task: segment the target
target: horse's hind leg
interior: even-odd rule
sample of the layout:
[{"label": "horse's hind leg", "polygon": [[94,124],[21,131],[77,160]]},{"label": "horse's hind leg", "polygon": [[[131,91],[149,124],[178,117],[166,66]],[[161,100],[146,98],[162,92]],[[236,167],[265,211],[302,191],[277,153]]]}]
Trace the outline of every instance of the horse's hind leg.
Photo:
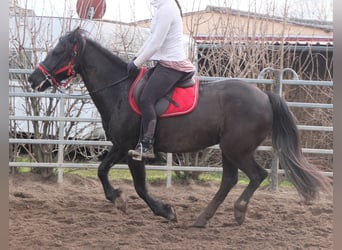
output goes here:
[{"label": "horse's hind leg", "polygon": [[195,227],[204,227],[209,219],[213,216],[220,205],[222,203],[233,186],[237,183],[238,179],[238,170],[232,162],[230,161],[222,154],[223,170],[221,182],[219,189],[212,200],[205,209],[200,215],[197,219],[193,225]]},{"label": "horse's hind leg", "polygon": [[128,165],[134,182],[134,186],[137,193],[147,204],[151,209],[155,215],[163,217],[170,221],[177,221],[177,217],[174,209],[171,205],[163,203],[155,199],[149,195],[146,184],[146,172],[145,165],[143,161],[135,161],[130,157],[128,157]]},{"label": "horse's hind leg", "polygon": [[[98,168],[98,176],[100,180],[103,187],[106,199],[116,204],[117,208],[125,212],[126,210],[126,200],[124,195],[120,189],[114,189],[110,183],[108,177],[108,173],[111,167],[123,157],[123,154],[122,154],[113,146],[109,152],[108,152]],[[121,198],[119,199],[116,198]]]},{"label": "horse's hind leg", "polygon": [[237,222],[240,226],[244,221],[250,199],[263,180],[267,177],[268,174],[266,170],[261,167],[255,160],[253,155],[250,155],[250,157],[244,157],[242,161],[238,163],[239,165],[239,169],[245,173],[249,177],[250,181],[248,185],[241,195],[237,200],[234,205],[234,215]]}]

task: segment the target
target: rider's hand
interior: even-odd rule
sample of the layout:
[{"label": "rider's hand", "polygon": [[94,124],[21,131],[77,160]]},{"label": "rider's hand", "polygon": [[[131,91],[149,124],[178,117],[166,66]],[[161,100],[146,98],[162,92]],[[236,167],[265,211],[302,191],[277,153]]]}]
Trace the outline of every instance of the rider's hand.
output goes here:
[{"label": "rider's hand", "polygon": [[132,61],[128,63],[127,68],[127,70],[128,74],[129,74],[139,69],[138,68],[134,63],[134,60],[132,60]]}]

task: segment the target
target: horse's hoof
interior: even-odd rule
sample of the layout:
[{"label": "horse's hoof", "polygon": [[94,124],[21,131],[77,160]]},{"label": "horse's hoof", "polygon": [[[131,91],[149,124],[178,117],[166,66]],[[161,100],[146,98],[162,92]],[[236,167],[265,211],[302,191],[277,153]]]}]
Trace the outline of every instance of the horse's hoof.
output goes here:
[{"label": "horse's hoof", "polygon": [[245,218],[247,211],[248,206],[248,202],[242,201],[238,202],[237,201],[234,205],[234,215],[235,219],[238,224],[238,225],[242,225],[245,220]]},{"label": "horse's hoof", "polygon": [[191,227],[202,228],[204,228],[206,226],[207,222],[205,219],[199,217],[192,225]]},{"label": "horse's hoof", "polygon": [[115,203],[115,207],[125,213],[127,213],[127,198],[124,192],[122,191],[121,191],[119,196],[116,198]]},{"label": "horse's hoof", "polygon": [[238,224],[238,225],[242,225],[245,220],[246,211],[245,213],[245,211],[241,211],[237,209],[234,210],[234,215],[235,219]]},{"label": "horse's hoof", "polygon": [[168,217],[169,221],[174,222],[178,222],[177,214],[175,208],[172,206],[170,206],[170,208],[169,219]]}]

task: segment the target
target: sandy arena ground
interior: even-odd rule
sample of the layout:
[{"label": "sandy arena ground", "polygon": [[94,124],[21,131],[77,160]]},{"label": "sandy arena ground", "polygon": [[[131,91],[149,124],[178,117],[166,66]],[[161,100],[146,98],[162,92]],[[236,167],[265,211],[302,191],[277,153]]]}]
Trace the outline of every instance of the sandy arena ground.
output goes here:
[{"label": "sandy arena ground", "polygon": [[10,249],[45,249],[130,249],[189,249],[193,250],[226,249],[252,250],[261,249],[333,249],[333,201],[332,194],[324,194],[320,200],[309,205],[303,203],[295,190],[290,188],[283,188],[277,193],[272,193],[266,190],[258,189],[251,201],[246,220],[243,225],[239,226],[235,222],[233,214],[233,203],[242,192],[243,186],[239,185],[234,188],[205,228],[194,228],[190,227],[200,213],[212,198],[218,187],[217,183],[183,185],[175,184],[170,188],[166,188],[165,184],[155,185],[149,185],[150,194],[174,205],[178,216],[178,223],[169,223],[162,218],[154,216],[148,207],[136,194],[132,184],[127,182],[113,183],[115,187],[119,187],[126,193],[128,200],[127,215],[119,210],[111,203],[105,199],[100,181],[96,179],[80,177],[76,175],[65,175],[63,184],[58,185],[55,180],[42,180],[39,176],[32,174],[19,174],[9,177],[9,231],[10,235],[9,242]]}]

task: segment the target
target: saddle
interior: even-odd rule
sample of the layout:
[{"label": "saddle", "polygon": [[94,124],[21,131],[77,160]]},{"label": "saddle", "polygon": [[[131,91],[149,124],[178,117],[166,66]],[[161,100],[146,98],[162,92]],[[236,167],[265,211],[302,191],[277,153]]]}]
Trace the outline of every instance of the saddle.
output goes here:
[{"label": "saddle", "polygon": [[[159,117],[167,117],[187,114],[194,110],[197,104],[198,100],[198,96],[199,82],[198,78],[194,77],[195,72],[191,72],[178,82],[175,87],[165,96],[158,100],[155,106],[156,112]],[[132,108],[137,114],[142,115],[139,106],[139,98],[146,83],[154,68],[149,69],[141,67],[138,75],[131,87],[129,93],[129,102]]]}]

